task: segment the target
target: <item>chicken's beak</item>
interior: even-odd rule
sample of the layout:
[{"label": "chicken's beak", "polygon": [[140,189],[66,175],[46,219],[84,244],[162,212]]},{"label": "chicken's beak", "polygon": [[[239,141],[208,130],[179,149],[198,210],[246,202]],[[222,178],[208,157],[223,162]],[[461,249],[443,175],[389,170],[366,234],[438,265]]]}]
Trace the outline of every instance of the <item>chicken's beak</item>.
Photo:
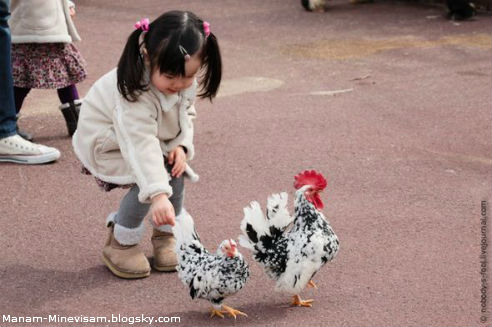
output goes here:
[{"label": "chicken's beak", "polygon": [[232,244],[230,251],[227,252],[227,256],[230,258],[232,258],[236,256],[236,252],[237,252],[236,246],[233,246]]}]

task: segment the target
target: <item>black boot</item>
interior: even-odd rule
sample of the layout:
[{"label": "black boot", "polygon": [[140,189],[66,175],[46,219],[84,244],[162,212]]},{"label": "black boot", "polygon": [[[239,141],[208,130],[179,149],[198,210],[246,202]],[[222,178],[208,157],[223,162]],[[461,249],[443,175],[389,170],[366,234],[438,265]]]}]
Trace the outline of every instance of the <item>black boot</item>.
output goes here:
[{"label": "black boot", "polygon": [[80,100],[75,100],[72,102],[65,103],[60,106],[61,110],[66,122],[68,133],[71,137],[73,135],[77,127],[77,124],[80,110],[81,102]]}]

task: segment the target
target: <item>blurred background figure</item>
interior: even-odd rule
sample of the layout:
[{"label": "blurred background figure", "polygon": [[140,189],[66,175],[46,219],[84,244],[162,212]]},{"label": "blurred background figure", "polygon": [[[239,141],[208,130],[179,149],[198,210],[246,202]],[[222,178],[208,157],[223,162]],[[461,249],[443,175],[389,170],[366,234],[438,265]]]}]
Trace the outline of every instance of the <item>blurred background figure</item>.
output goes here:
[{"label": "blurred background figure", "polygon": [[[475,4],[468,0],[446,0],[445,3],[448,9],[447,17],[452,20],[464,20],[472,18],[476,15],[476,8]],[[326,10],[326,6],[327,0],[301,0],[301,5],[308,11],[323,12]],[[374,0],[350,0],[351,3],[365,3],[374,2]]]},{"label": "blurred background figure", "polygon": [[322,12],[325,10],[326,0],[301,0],[301,5],[308,11],[313,11]]},{"label": "blurred background figure", "polygon": [[467,0],[446,0],[446,4],[449,10],[448,14],[448,18],[454,20],[464,20],[472,18],[476,15],[476,9],[475,4]]},{"label": "blurred background figure", "polygon": [[[327,0],[301,0],[301,5],[308,11],[323,12],[326,10],[326,6]],[[349,0],[350,3],[370,3],[374,2],[374,0]]]},{"label": "blurred background figure", "polygon": [[[75,6],[73,2],[66,0],[12,0],[11,7],[11,18],[9,22],[12,35],[12,71],[14,82],[14,90],[15,106],[18,114],[22,106],[24,99],[32,88],[41,89],[57,89],[58,96],[61,102],[60,108],[65,119],[69,135],[72,136],[76,129],[81,102],[75,85],[86,78],[85,61],[72,42],[81,41],[71,17],[75,14]],[[20,133],[30,140],[30,135],[20,132]]]},{"label": "blurred background figure", "polygon": [[55,161],[60,157],[60,153],[57,149],[29,142],[18,135],[16,129],[16,112],[14,102],[11,66],[11,38],[8,20],[10,15],[9,10],[9,0],[0,0],[0,162],[11,162],[25,164],[40,164]]}]

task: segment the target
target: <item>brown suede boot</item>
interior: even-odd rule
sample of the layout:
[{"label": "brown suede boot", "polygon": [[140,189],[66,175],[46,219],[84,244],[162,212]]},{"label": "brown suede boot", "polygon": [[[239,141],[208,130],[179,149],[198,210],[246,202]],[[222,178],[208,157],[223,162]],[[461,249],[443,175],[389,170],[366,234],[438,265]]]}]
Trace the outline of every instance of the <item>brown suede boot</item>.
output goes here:
[{"label": "brown suede boot", "polygon": [[176,254],[175,249],[176,240],[173,234],[168,232],[162,232],[155,229],[154,228],[151,240],[154,249],[154,253],[153,268],[159,271],[170,272],[176,271],[176,267],[178,263]]},{"label": "brown suede boot", "polygon": [[114,238],[114,225],[110,224],[110,232],[107,241],[103,250],[103,254],[102,258],[104,262],[113,274],[119,277],[127,279],[142,278],[150,275],[150,266],[146,257],[137,244],[131,245],[122,245]]}]

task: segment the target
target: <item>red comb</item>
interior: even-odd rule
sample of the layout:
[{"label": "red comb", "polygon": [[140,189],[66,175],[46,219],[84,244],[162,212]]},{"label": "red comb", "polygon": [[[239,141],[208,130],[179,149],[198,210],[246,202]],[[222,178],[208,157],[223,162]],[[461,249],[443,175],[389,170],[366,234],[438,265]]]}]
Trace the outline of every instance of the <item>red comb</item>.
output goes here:
[{"label": "red comb", "polygon": [[314,170],[309,170],[311,171],[306,170],[299,174],[294,177],[295,179],[294,186],[297,190],[298,189],[306,185],[311,185],[318,191],[322,190],[327,186],[327,182],[325,178],[324,178],[322,174],[318,173]]}]

